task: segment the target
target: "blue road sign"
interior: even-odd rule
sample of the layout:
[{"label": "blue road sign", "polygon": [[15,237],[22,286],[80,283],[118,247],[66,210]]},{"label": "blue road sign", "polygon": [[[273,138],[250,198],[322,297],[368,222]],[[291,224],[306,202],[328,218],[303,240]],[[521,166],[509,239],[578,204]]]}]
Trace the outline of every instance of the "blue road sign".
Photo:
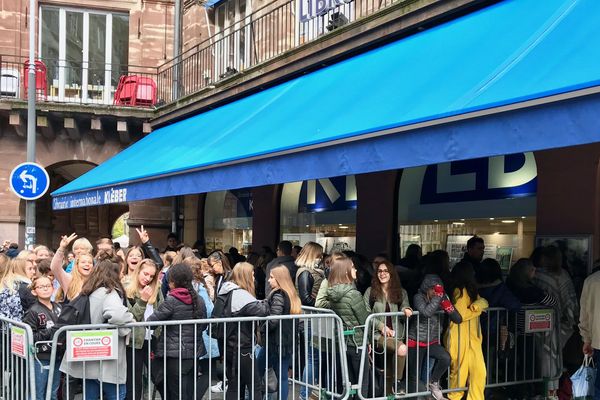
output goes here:
[{"label": "blue road sign", "polygon": [[49,176],[46,170],[41,166],[35,163],[29,162],[21,163],[13,169],[10,176],[10,186],[14,193],[19,197],[26,200],[35,200],[43,196],[49,188],[50,182]]}]

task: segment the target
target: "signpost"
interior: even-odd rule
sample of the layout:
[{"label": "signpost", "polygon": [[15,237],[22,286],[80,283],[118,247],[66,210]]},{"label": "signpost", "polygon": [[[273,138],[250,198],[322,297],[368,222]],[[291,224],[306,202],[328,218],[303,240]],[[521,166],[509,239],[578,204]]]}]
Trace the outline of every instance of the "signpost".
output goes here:
[{"label": "signpost", "polygon": [[67,361],[71,362],[82,361],[114,360],[118,358],[118,332],[115,328],[114,330],[90,331],[71,331],[67,332]]},{"label": "signpost", "polygon": [[26,162],[16,166],[12,171],[10,175],[10,187],[17,196],[27,201],[27,211],[33,207],[33,213],[29,212],[26,215],[25,248],[29,248],[35,244],[35,200],[43,196],[49,188],[50,182],[49,176],[46,170],[41,166],[33,162]]}]

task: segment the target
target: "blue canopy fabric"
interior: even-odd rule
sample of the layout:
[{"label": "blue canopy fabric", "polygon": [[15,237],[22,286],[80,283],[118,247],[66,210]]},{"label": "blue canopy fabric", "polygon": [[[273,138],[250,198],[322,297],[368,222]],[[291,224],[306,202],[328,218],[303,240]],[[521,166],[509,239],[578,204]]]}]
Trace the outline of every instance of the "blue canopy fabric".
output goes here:
[{"label": "blue canopy fabric", "polygon": [[[592,95],[552,104],[404,132],[400,128],[415,124],[598,86],[600,81],[600,24],[590,15],[600,15],[600,3],[596,0],[507,0],[429,30],[387,45],[209,111],[159,129],[92,170],[54,192],[53,209],[60,209],[254,186],[423,165],[455,160],[573,145],[600,141],[600,124],[595,116],[600,97]],[[372,134],[390,130],[378,137]]]}]

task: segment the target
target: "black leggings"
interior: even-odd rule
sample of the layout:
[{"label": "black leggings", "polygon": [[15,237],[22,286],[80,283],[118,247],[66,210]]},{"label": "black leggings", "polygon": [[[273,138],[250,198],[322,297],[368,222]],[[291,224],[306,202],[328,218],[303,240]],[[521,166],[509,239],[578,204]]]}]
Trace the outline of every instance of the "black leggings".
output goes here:
[{"label": "black leggings", "polygon": [[[263,390],[259,372],[256,364],[253,360],[254,356],[251,349],[240,349],[239,353],[232,353],[228,352],[226,355],[226,368],[227,390],[225,396],[226,400],[243,400],[245,396],[246,387],[252,399],[262,399]],[[238,366],[238,356],[239,358],[239,369]],[[239,381],[239,389],[238,386],[238,379]]]}]

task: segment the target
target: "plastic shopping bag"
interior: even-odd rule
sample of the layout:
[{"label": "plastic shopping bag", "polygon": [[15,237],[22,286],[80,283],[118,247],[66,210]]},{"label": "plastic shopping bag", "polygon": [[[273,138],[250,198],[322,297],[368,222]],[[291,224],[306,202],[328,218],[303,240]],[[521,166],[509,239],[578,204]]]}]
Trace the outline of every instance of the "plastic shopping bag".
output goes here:
[{"label": "plastic shopping bag", "polygon": [[596,374],[596,369],[591,356],[586,355],[583,362],[582,366],[571,376],[573,396],[573,399],[593,399],[594,395]]}]

